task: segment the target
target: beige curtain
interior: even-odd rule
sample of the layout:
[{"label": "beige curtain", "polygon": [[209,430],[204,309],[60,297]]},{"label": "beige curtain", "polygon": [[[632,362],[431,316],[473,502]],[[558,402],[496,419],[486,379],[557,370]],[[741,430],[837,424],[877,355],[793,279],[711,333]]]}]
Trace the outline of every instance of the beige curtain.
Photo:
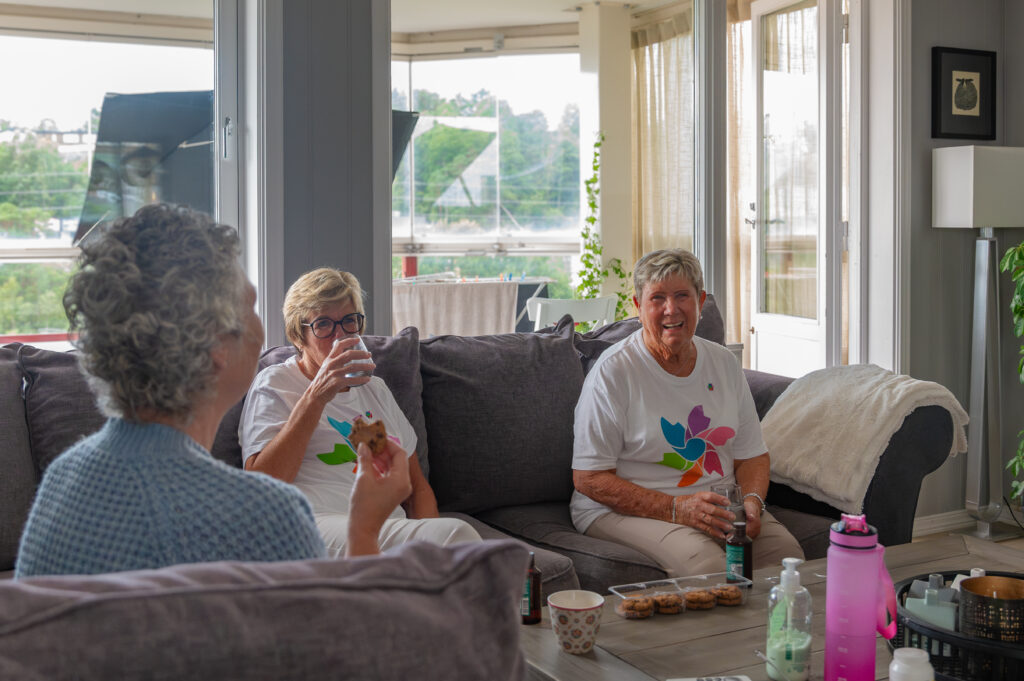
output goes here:
[{"label": "beige curtain", "polygon": [[744,343],[744,365],[749,366],[751,283],[751,228],[744,220],[754,216],[748,205],[754,199],[754,108],[756,104],[752,74],[752,42],[749,0],[730,0],[728,9],[727,62],[727,245],[728,309],[724,310],[727,343]]},{"label": "beige curtain", "polygon": [[693,248],[694,222],[694,177],[695,163],[694,130],[695,69],[692,2],[677,5],[678,13],[637,28],[632,31],[633,91],[633,261],[650,250],[669,247]]}]

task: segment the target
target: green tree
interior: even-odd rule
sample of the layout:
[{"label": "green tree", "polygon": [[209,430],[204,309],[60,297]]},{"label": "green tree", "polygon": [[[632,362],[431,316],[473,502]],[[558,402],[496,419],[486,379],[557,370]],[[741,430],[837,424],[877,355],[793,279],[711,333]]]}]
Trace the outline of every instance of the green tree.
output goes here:
[{"label": "green tree", "polygon": [[[0,202],[23,212],[17,216],[10,208],[0,217],[16,231],[10,232],[0,231],[0,236],[44,236],[48,219],[53,217],[70,218],[79,214],[87,187],[88,177],[84,162],[73,164],[62,159],[54,142],[29,133],[16,135],[12,142],[0,145]],[[26,226],[29,221],[34,221],[35,227],[31,229]]]},{"label": "green tree", "polygon": [[[415,205],[418,213],[429,216],[431,220],[448,219],[478,214],[479,210],[461,175],[475,161],[494,138],[494,133],[483,131],[461,129],[439,124],[415,138],[414,147],[416,163],[415,174]],[[442,208],[436,205],[439,198],[456,180],[461,180],[465,194],[470,204],[470,208],[451,208],[442,212]]]},{"label": "green tree", "polygon": [[52,264],[48,263],[0,264],[0,333],[5,335],[43,332],[66,331],[69,326],[63,307],[62,299],[72,268],[72,263]]}]

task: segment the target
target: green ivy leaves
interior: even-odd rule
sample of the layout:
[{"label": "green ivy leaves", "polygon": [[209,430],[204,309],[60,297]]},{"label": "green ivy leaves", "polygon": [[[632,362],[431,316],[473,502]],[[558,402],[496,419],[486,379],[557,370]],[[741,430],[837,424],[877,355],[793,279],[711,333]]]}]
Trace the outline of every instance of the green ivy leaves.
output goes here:
[{"label": "green ivy leaves", "polygon": [[[602,283],[612,274],[619,279],[615,320],[625,319],[628,314],[631,295],[629,284],[631,274],[625,271],[619,258],[612,258],[606,264],[603,259],[603,248],[597,228],[599,209],[600,150],[605,137],[603,133],[599,132],[593,147],[592,175],[584,181],[588,214],[584,219],[582,231],[581,268],[578,274],[580,283],[576,286],[575,293],[577,299],[592,299],[600,296]],[[590,327],[588,322],[584,328],[579,329],[585,331]]]}]

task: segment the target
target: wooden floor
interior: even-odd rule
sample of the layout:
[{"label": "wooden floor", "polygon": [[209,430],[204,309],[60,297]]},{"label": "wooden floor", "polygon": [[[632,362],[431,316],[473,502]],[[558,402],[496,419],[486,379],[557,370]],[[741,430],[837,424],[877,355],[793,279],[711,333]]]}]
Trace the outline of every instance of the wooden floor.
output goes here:
[{"label": "wooden floor", "polygon": [[[1019,538],[1001,541],[999,544],[1013,549],[1024,551],[1024,537],[1019,537]],[[916,538],[912,541],[916,542],[936,538],[943,536],[948,533],[940,533],[938,534],[928,535]]]},{"label": "wooden floor", "polygon": [[1020,550],[1024,550],[1024,537],[1016,539],[1010,540],[1000,543],[1006,546],[1012,548]]}]

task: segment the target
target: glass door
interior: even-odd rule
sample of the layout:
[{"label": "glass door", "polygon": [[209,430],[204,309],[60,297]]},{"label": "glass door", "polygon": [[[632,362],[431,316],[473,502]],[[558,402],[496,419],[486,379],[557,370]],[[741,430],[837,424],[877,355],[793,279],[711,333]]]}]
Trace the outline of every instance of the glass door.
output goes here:
[{"label": "glass door", "polygon": [[823,96],[819,1],[759,0],[752,3],[752,19],[756,97],[756,214],[752,244],[751,368],[796,377],[827,365],[826,288],[825,264],[829,254],[827,233],[831,203],[823,172],[822,140],[826,140],[827,98]]}]

